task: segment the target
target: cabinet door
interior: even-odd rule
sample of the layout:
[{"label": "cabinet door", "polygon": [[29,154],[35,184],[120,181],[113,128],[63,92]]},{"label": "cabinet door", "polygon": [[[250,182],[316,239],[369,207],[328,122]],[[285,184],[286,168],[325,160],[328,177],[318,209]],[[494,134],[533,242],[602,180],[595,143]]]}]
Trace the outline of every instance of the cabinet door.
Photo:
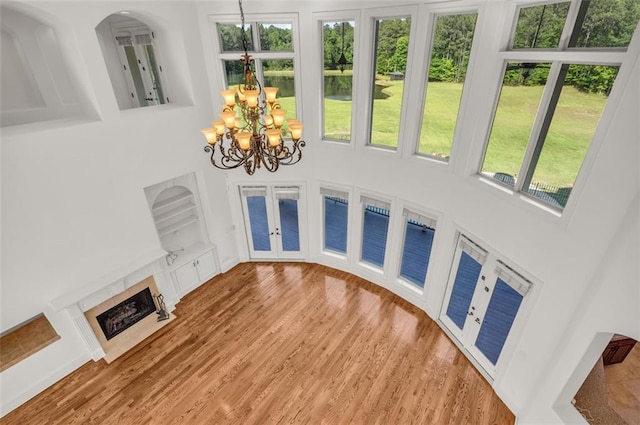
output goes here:
[{"label": "cabinet door", "polygon": [[199,279],[195,265],[195,260],[194,262],[190,262],[182,266],[175,270],[175,274],[177,283],[179,287],[181,294],[185,294],[187,292],[199,283]]},{"label": "cabinet door", "polygon": [[217,272],[217,269],[212,251],[208,251],[196,258],[195,263],[199,280],[198,283],[201,283],[210,278]]}]

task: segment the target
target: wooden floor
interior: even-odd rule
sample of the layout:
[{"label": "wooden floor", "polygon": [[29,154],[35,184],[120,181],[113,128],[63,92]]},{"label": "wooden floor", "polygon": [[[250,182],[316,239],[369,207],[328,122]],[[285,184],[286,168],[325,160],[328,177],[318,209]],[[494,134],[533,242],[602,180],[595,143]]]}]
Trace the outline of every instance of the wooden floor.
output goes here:
[{"label": "wooden floor", "polygon": [[514,424],[514,416],[496,396],[489,385],[433,321],[418,309],[387,291],[352,275],[317,265],[301,263],[243,263],[185,296],[175,310],[176,320],[112,363],[90,362],[0,420],[1,425],[48,424],[116,424],[120,425],[211,424],[469,424]]}]

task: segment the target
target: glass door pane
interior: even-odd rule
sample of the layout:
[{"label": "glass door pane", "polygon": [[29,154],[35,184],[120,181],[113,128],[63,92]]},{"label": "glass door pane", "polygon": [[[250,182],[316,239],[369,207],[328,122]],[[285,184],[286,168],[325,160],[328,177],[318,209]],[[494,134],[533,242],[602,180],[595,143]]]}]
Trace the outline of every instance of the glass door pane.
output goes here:
[{"label": "glass door pane", "polygon": [[469,310],[470,305],[475,291],[482,267],[480,263],[473,258],[466,252],[462,252],[447,309],[446,314],[461,331],[463,329]]},{"label": "glass door pane", "polygon": [[328,251],[332,251],[346,255],[347,249],[348,219],[348,200],[336,197],[328,196],[324,196],[324,249]]},{"label": "glass door pane", "polygon": [[292,199],[279,199],[278,201],[281,235],[282,249],[284,251],[300,251],[299,227],[298,220],[298,200]]},{"label": "glass door pane", "polygon": [[246,202],[248,215],[251,232],[251,239],[253,251],[271,251],[270,235],[267,211],[266,196],[246,196]]},{"label": "glass door pane", "polygon": [[381,208],[371,205],[365,205],[364,212],[361,259],[366,262],[382,268],[384,263],[389,222],[389,210],[385,208]]},{"label": "glass door pane", "polygon": [[429,227],[425,224],[408,218],[406,222],[404,243],[401,263],[400,276],[405,279],[423,289],[427,272],[429,260],[435,233],[435,229]]},{"label": "glass door pane", "polygon": [[132,46],[123,46],[125,54],[126,59],[128,63],[129,69],[129,73],[133,83],[136,92],[136,96],[140,107],[148,106],[144,85],[138,62],[138,59],[135,52],[135,48]]},{"label": "glass door pane", "polygon": [[477,338],[475,342],[476,348],[494,365],[496,364],[516,316],[523,299],[523,296],[501,279],[498,278],[495,286]]}]

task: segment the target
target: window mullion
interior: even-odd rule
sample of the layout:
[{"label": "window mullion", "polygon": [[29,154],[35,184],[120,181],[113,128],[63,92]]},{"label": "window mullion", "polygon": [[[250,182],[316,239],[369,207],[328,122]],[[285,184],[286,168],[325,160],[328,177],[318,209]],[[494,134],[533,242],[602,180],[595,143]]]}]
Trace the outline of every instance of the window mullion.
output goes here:
[{"label": "window mullion", "polygon": [[553,76],[553,80],[548,80],[545,90],[544,108],[540,108],[539,119],[542,115],[539,125],[536,127],[537,135],[531,140],[536,140],[531,151],[526,153],[530,155],[526,157],[527,166],[526,171],[520,175],[524,177],[520,179],[522,185],[520,191],[524,187],[526,191],[529,186],[536,167],[558,103],[559,98],[563,88],[565,79],[569,68],[569,64],[553,63],[554,72],[549,74]]},{"label": "window mullion", "polygon": [[[553,103],[553,98],[558,84],[561,90],[564,78],[558,83],[561,69],[560,62],[554,62],[551,67],[533,126],[531,132],[529,140],[515,186],[515,191],[526,191],[530,182],[532,176],[544,142],[544,138],[551,122],[559,94],[558,92]],[[553,104],[552,109],[549,107]]]},{"label": "window mullion", "polygon": [[257,52],[261,51],[260,37],[259,30],[259,24],[258,22],[254,22],[251,24],[252,28],[252,37],[253,41],[254,51]]}]

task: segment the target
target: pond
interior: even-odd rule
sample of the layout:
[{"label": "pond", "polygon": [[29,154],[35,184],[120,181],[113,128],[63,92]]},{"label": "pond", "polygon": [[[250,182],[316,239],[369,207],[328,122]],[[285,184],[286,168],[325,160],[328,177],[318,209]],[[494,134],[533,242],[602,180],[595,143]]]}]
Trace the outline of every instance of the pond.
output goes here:
[{"label": "pond", "polygon": [[[324,77],[325,98],[336,100],[351,101],[353,75],[329,75]],[[279,87],[278,97],[289,97],[294,95],[294,80],[292,76],[265,76],[264,83],[265,86],[272,86]],[[381,91],[386,87],[376,84],[375,86],[374,99],[385,99],[389,96]]]}]

